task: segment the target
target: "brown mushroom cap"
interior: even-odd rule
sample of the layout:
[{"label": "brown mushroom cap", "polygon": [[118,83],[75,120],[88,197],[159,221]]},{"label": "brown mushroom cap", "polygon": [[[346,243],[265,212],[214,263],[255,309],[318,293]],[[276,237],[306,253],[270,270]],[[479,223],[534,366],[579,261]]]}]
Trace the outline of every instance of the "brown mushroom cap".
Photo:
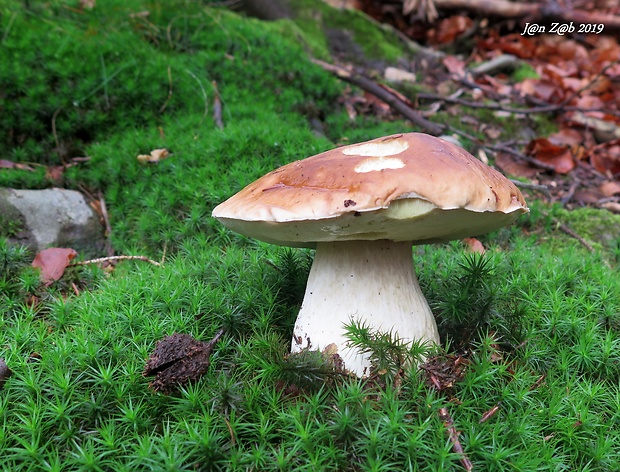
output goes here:
[{"label": "brown mushroom cap", "polygon": [[341,147],[286,165],[263,176],[214,209],[213,216],[236,232],[275,244],[313,248],[316,242],[332,241],[388,239],[398,241],[412,241],[416,244],[445,241],[481,234],[512,223],[521,214],[528,211],[524,198],[515,185],[494,169],[484,164],[463,149],[445,140],[421,133],[408,133],[379,138],[368,142]]}]

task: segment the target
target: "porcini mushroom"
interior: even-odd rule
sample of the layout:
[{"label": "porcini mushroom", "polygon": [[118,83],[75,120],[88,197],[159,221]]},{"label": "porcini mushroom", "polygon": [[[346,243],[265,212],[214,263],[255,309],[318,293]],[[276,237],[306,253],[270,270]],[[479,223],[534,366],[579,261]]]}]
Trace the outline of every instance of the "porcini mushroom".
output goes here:
[{"label": "porcini mushroom", "polygon": [[483,234],[514,222],[519,215],[528,211],[524,198],[516,186],[497,171],[476,159],[463,149],[447,141],[422,133],[408,133],[385,137],[362,143],[337,148],[300,161],[293,162],[269,173],[246,187],[213,210],[213,216],[233,231],[271,243],[295,247],[315,247],[316,251],[303,302],[294,328],[292,350],[323,349],[334,343],[347,369],[360,376],[368,373],[369,363],[368,357],[348,346],[343,326],[354,319],[383,332],[391,331],[404,341],[418,340],[440,343],[434,317],[420,288],[413,268],[412,245],[440,242]]}]

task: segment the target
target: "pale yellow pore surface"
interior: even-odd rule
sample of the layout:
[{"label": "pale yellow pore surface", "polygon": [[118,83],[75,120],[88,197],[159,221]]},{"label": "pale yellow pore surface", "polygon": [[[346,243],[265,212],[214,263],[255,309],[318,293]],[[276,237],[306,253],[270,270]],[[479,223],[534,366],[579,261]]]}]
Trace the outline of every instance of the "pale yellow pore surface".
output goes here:
[{"label": "pale yellow pore surface", "polygon": [[409,133],[376,139],[368,142],[337,148],[303,160],[291,163],[269,173],[248,186],[213,210],[213,215],[228,227],[242,234],[276,244],[313,247],[316,242],[324,241],[389,239],[398,240],[411,240],[415,243],[441,241],[480,234],[509,224],[527,210],[523,197],[515,185],[498,172],[476,159],[460,147],[435,137],[419,133]]}]

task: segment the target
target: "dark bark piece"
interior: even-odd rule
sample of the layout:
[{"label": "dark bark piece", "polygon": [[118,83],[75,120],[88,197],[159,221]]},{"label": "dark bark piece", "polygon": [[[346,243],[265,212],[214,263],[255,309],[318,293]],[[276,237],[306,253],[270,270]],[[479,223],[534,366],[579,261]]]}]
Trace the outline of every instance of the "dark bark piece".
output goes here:
[{"label": "dark bark piece", "polygon": [[314,59],[313,62],[340,79],[359,87],[375,96],[386,103],[395,110],[421,128],[425,132],[434,136],[439,136],[445,131],[446,127],[442,125],[432,122],[426,119],[417,111],[412,108],[393,93],[365,76],[350,71],[340,66]]},{"label": "dark bark piece", "polygon": [[199,378],[207,372],[210,364],[210,356],[215,344],[223,333],[221,329],[210,342],[206,343],[199,341],[187,334],[176,333],[163,339],[158,342],[154,351],[149,358],[144,369],[144,376],[155,376],[154,380],[148,385],[156,391],[168,394],[178,390],[182,386]]},{"label": "dark bark piece", "polygon": [[4,359],[0,357],[0,390],[2,389],[5,381],[7,379],[12,375],[12,371],[11,370],[7,365]]}]

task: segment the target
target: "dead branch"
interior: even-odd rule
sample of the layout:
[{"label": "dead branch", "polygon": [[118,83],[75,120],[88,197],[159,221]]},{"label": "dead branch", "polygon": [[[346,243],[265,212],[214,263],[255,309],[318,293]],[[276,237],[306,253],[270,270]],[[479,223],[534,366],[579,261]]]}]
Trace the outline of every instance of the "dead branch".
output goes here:
[{"label": "dead branch", "polygon": [[509,179],[518,187],[538,191],[543,193],[550,198],[551,194],[547,185],[536,184],[528,182],[523,182],[513,179]]},{"label": "dead branch", "polygon": [[[549,113],[563,111],[576,111],[584,113],[591,112],[600,112],[611,115],[620,117],[620,111],[601,108],[585,108],[567,105],[567,99],[558,104],[539,105],[539,106],[528,108],[516,108],[505,106],[500,103],[486,103],[474,102],[454,97],[445,97],[434,94],[426,93],[418,93],[417,98],[421,100],[430,100],[465,106],[469,108],[480,109],[487,109],[501,111],[516,114],[524,114]],[[571,96],[570,99],[575,98]]]},{"label": "dead branch", "polygon": [[161,266],[162,264],[158,262],[152,260],[145,256],[127,256],[122,255],[120,256],[111,256],[93,259],[77,262],[70,264],[70,267],[76,266],[80,266],[89,264],[106,262],[122,260],[139,260],[143,261],[148,262],[156,266]]},{"label": "dead branch", "polygon": [[487,421],[495,415],[499,410],[501,406],[501,402],[498,402],[497,404],[492,407],[492,408],[485,412],[484,412],[479,421],[479,425]]},{"label": "dead branch", "polygon": [[582,244],[587,250],[591,252],[595,252],[594,248],[582,237],[573,230],[555,218],[552,217],[552,220],[556,227],[566,234],[574,238]]},{"label": "dead branch", "polygon": [[467,472],[473,471],[473,465],[464,451],[459,439],[459,433],[456,429],[452,418],[447,408],[443,407],[438,410],[438,415],[446,428],[451,442],[453,451],[460,456],[460,461]]},{"label": "dead branch", "polygon": [[214,97],[213,112],[214,120],[216,125],[219,129],[223,129],[224,125],[222,119],[222,102],[219,90],[217,86],[217,82],[212,80],[212,86],[214,90]]},{"label": "dead branch", "polygon": [[359,87],[375,96],[386,103],[399,113],[429,134],[436,136],[440,135],[446,130],[445,126],[437,124],[425,119],[418,111],[414,110],[395,95],[375,82],[368,78],[350,71],[340,66],[313,59],[313,62],[340,79]]},{"label": "dead branch", "polygon": [[169,86],[168,95],[164,103],[160,108],[159,113],[163,113],[167,107],[171,99],[173,94],[172,81],[171,72],[171,68],[169,64],[167,69]]},{"label": "dead branch", "polygon": [[455,9],[468,11],[483,16],[494,16],[509,19],[526,19],[532,22],[567,22],[599,24],[604,24],[606,33],[620,30],[620,16],[602,13],[594,11],[590,12],[563,7],[557,2],[545,2],[531,3],[513,2],[505,0],[433,0],[437,9]]}]

